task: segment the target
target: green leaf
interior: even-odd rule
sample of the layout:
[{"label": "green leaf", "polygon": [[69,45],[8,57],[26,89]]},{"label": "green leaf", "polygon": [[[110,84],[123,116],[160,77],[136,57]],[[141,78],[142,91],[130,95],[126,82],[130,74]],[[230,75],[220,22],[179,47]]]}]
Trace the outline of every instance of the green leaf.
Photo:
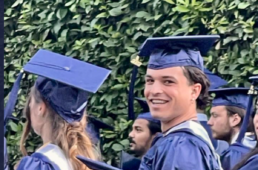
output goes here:
[{"label": "green leaf", "polygon": [[124,86],[123,84],[122,84],[117,84],[112,87],[111,88],[113,91],[114,89],[117,90],[125,87]]},{"label": "green leaf", "polygon": [[10,121],[9,124],[11,128],[12,131],[17,132],[17,128],[18,128],[16,124],[14,122]]},{"label": "green leaf", "polygon": [[136,17],[139,18],[145,18],[149,16],[150,16],[150,14],[144,11],[140,11],[136,13]]},{"label": "green leaf", "polygon": [[124,146],[128,146],[129,144],[129,140],[127,139],[123,139],[125,140],[120,141],[120,145],[121,144]]},{"label": "green leaf", "polygon": [[144,4],[150,1],[151,0],[143,0],[142,3],[143,4]]},{"label": "green leaf", "polygon": [[112,16],[118,16],[122,14],[123,12],[120,7],[116,8],[113,8],[113,9],[109,11],[109,14]]},{"label": "green leaf", "polygon": [[65,17],[68,11],[67,9],[63,8],[64,9],[60,9],[58,10],[56,16],[57,14],[57,18],[62,19]]},{"label": "green leaf", "polygon": [[76,0],[71,0],[64,5],[66,6],[70,6],[75,3]]},{"label": "green leaf", "polygon": [[238,4],[238,9],[244,9],[248,7],[249,5],[250,7],[250,4],[246,2],[242,2]]},{"label": "green leaf", "polygon": [[177,6],[172,10],[184,13],[184,12],[188,12],[191,10],[189,9],[184,6],[179,5]]},{"label": "green leaf", "polygon": [[170,4],[174,4],[176,3],[172,0],[163,0]]},{"label": "green leaf", "polygon": [[98,18],[103,18],[107,17],[107,13],[105,12],[103,12],[99,14],[95,17]]},{"label": "green leaf", "polygon": [[119,151],[123,150],[123,146],[120,144],[114,144],[113,143],[112,148],[114,151]]}]

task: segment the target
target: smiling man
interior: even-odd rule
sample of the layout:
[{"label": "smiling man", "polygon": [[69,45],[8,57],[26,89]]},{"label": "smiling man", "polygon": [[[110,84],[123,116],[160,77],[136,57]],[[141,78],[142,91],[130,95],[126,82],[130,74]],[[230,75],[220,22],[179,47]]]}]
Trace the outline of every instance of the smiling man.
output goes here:
[{"label": "smiling man", "polygon": [[140,166],[140,170],[217,170],[221,169],[219,158],[214,149],[207,133],[203,127],[197,122],[197,109],[204,109],[209,100],[208,90],[210,85],[209,81],[203,71],[203,59],[201,55],[205,55],[219,36],[174,36],[176,37],[154,38],[148,38],[144,43],[138,56],[143,56],[150,57],[146,74],[144,94],[150,109],[150,112],[153,117],[161,121],[161,127],[163,135],[155,143],[144,156]]}]

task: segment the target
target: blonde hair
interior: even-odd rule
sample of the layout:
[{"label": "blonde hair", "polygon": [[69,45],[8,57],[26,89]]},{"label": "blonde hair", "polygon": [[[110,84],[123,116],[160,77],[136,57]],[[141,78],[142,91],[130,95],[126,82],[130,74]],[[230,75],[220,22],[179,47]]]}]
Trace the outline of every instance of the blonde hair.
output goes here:
[{"label": "blonde hair", "polygon": [[48,103],[43,98],[38,90],[33,86],[31,90],[29,97],[27,100],[26,105],[24,109],[24,113],[27,119],[23,132],[20,143],[20,148],[23,156],[27,156],[27,152],[24,146],[24,144],[31,130],[31,126],[30,113],[29,105],[32,95],[37,103],[44,102],[46,105],[48,110],[51,123],[53,131],[51,135],[52,139],[52,143],[60,147],[63,151],[65,155],[70,161],[72,165],[74,170],[91,170],[87,166],[77,159],[76,156],[81,155],[91,159],[96,160],[98,156],[94,146],[91,141],[85,129],[87,124],[86,117],[86,112],[80,122],[74,122],[71,124],[68,123],[56,113]]}]

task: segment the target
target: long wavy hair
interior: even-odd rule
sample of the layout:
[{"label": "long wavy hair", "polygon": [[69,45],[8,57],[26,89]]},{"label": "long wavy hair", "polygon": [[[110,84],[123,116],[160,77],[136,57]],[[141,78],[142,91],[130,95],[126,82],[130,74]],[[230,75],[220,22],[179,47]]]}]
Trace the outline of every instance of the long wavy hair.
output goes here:
[{"label": "long wavy hair", "polygon": [[[231,170],[237,170],[241,168],[241,167],[245,165],[245,164],[248,160],[249,158],[257,154],[258,154],[258,141],[254,149],[251,150],[239,163],[235,165],[235,167]],[[258,115],[258,101],[257,99],[255,113],[253,113],[257,115],[255,116],[258,116],[257,113]],[[258,137],[256,133],[255,132],[255,138],[257,142]]]},{"label": "long wavy hair", "polygon": [[51,142],[56,145],[60,147],[63,151],[65,155],[70,161],[72,165],[74,170],[91,170],[75,157],[78,155],[81,155],[91,159],[96,160],[98,156],[98,152],[92,143],[89,136],[85,130],[87,122],[86,119],[86,112],[80,122],[75,122],[71,124],[68,123],[56,113],[48,103],[41,95],[34,85],[31,89],[29,97],[27,100],[26,105],[24,109],[24,114],[26,118],[26,122],[20,142],[20,149],[24,157],[28,155],[26,149],[24,145],[28,136],[31,131],[31,124],[29,104],[32,97],[35,98],[35,103],[45,102],[49,115],[52,127],[52,134],[50,135],[52,138]]}]

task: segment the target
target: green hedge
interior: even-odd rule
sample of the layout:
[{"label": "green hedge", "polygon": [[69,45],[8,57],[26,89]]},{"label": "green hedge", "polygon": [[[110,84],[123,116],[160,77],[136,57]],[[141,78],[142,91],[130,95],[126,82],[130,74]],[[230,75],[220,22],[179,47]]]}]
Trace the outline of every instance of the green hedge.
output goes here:
[{"label": "green hedge", "polygon": [[[221,34],[221,40],[205,59],[205,65],[212,71],[217,73],[230,82],[231,85],[238,86],[243,85],[248,87],[248,76],[258,73],[258,0],[152,0],[123,0],[119,1],[103,0],[71,0],[67,2],[63,0],[20,0],[5,0],[4,28],[5,32],[4,86],[5,94],[5,101],[17,75],[22,67],[39,48],[47,49],[93,63],[97,65],[112,69],[112,73],[97,94],[91,98],[88,112],[115,126],[115,131],[102,131],[105,161],[114,165],[118,160],[118,152],[123,149],[128,149],[128,142],[127,138],[132,122],[127,120],[127,100],[130,77],[132,69],[131,59],[137,56],[137,49],[147,37],[158,36],[209,34]],[[19,147],[19,141],[24,121],[9,121],[7,137],[9,157],[12,165],[20,159],[21,155],[18,151]],[[23,80],[18,102],[14,114],[17,118],[21,118],[23,108],[27,93],[34,80],[34,76],[30,75]],[[135,96],[143,97],[143,76],[145,72],[146,61],[139,71],[135,87]],[[27,144],[30,152],[34,151],[42,142],[34,133]],[[140,112],[140,107],[136,104],[135,112]]]}]

